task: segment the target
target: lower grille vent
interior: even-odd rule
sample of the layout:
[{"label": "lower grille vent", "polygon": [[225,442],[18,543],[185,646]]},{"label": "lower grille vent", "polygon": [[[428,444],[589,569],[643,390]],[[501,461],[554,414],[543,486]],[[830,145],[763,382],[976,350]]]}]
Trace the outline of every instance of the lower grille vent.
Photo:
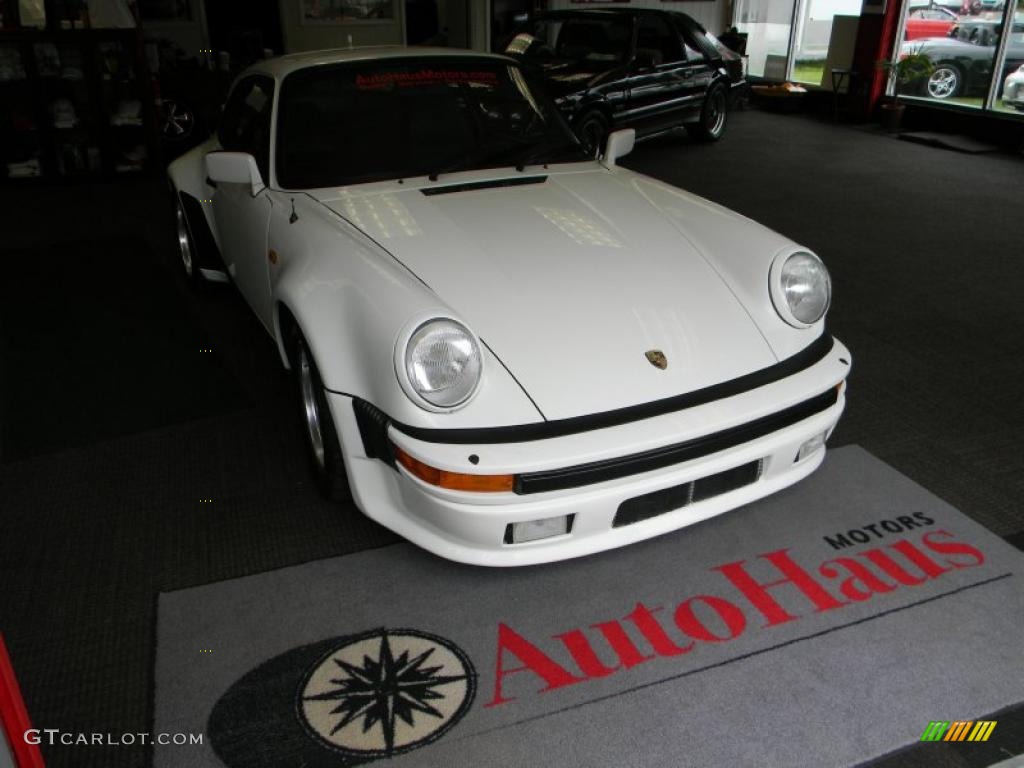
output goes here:
[{"label": "lower grille vent", "polygon": [[706,500],[740,488],[753,483],[760,477],[763,467],[763,460],[758,460],[677,486],[657,491],[627,500],[620,504],[613,522],[613,527],[620,527],[643,521],[686,506],[692,503]]}]

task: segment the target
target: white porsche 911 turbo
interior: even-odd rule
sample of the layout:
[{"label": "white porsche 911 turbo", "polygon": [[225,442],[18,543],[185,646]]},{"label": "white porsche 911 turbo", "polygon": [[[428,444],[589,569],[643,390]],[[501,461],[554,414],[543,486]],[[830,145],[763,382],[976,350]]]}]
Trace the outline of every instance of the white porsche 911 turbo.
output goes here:
[{"label": "white porsche 911 turbo", "polygon": [[317,484],[329,498],[350,498],[369,517],[441,557],[484,565],[522,565],[574,557],[656,536],[748,503],[798,481],[822,463],[826,440],[843,411],[851,355],[824,327],[832,287],[826,268],[809,250],[713,203],[616,165],[634,142],[630,129],[611,134],[600,158],[589,158],[530,74],[505,57],[454,50],[395,48],[305,53],[257,63],[239,77],[230,93],[217,135],[170,165],[182,264],[191,280],[232,279],[276,342],[284,365],[293,371]]}]

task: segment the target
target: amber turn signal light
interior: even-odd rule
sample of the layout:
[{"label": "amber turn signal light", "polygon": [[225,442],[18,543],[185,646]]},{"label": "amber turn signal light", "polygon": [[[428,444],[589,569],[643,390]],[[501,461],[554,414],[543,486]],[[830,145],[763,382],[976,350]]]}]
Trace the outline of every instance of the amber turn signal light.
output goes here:
[{"label": "amber turn signal light", "polygon": [[398,447],[393,445],[393,449],[396,460],[411,474],[429,484],[452,490],[479,492],[508,492],[513,490],[514,482],[514,475],[490,475],[457,473],[439,469],[424,463],[411,456]]}]

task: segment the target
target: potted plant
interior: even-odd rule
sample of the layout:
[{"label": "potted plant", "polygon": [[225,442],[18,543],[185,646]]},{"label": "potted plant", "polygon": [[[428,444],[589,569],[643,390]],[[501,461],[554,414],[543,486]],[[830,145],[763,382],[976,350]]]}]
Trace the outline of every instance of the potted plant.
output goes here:
[{"label": "potted plant", "polygon": [[896,132],[900,127],[905,106],[897,102],[901,86],[929,77],[934,69],[934,65],[929,57],[917,49],[913,49],[894,60],[880,60],[877,64],[878,68],[886,72],[889,80],[892,84],[892,100],[880,106],[881,123],[886,130]]}]

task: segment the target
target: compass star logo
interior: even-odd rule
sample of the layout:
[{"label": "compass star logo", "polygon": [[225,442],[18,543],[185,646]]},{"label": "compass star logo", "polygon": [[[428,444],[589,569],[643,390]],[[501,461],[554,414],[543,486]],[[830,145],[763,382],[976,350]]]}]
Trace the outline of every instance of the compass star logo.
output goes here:
[{"label": "compass star logo", "polygon": [[349,639],[322,658],[309,672],[300,688],[298,706],[300,719],[318,740],[337,751],[359,757],[386,757],[409,751],[439,738],[465,715],[475,695],[476,673],[467,656],[457,646],[442,638],[412,629],[389,630],[382,629]]}]

